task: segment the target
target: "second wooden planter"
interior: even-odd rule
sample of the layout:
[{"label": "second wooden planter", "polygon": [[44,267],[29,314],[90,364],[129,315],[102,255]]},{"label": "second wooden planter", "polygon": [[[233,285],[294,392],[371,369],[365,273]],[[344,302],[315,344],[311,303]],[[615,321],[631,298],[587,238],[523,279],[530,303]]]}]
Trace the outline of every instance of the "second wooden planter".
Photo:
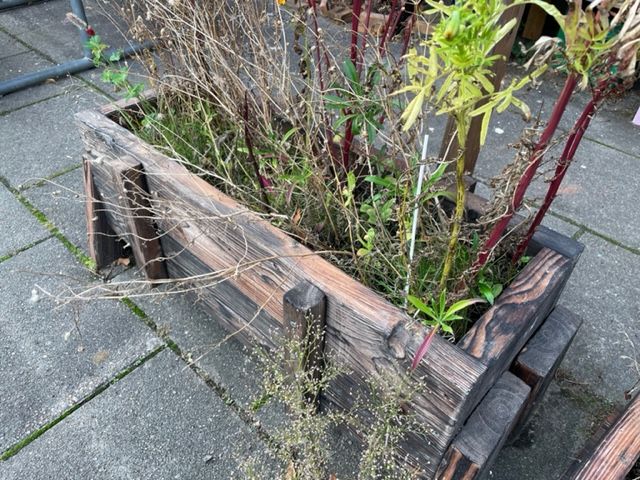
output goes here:
[{"label": "second wooden planter", "polygon": [[[151,281],[165,278],[187,279],[202,305],[218,321],[248,344],[276,348],[283,335],[305,336],[307,321],[325,323],[324,351],[331,361],[350,372],[339,377],[320,397],[321,408],[350,409],[358,393],[366,391],[368,377],[396,376],[409,378],[408,366],[427,329],[411,322],[407,315],[378,295],[220,191],[117,124],[119,104],[76,115],[86,147],[84,163],[90,255],[101,268],[123,255],[123,243],[130,245],[137,264]],[[543,227],[535,234],[530,253],[534,258],[456,346],[436,336],[426,356],[410,379],[420,385],[405,411],[421,425],[420,432],[408,432],[402,444],[401,459],[418,471],[421,478],[475,478],[486,470],[509,434],[521,424],[542,394],[567,349],[581,321],[556,303],[583,248],[579,243]],[[471,196],[471,205],[481,199]]]}]

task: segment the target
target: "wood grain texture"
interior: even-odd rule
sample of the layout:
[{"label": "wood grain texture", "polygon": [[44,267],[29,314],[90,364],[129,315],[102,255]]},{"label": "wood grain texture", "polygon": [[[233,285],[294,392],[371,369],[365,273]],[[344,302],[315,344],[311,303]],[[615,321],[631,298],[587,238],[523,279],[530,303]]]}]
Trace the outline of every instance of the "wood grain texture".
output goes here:
[{"label": "wood grain texture", "polygon": [[487,472],[514,425],[527,399],[530,389],[526,384],[509,372],[504,372],[474,411],[450,447],[438,469],[436,478],[444,480],[455,480],[480,478],[483,474]]},{"label": "wood grain texture", "polygon": [[[324,366],[324,353],[326,318],[326,295],[319,289],[309,282],[304,281],[285,293],[283,299],[283,318],[287,337],[291,340],[300,344],[302,358],[287,358],[288,363],[287,368],[290,375],[295,375],[296,369],[301,368],[309,377],[317,381],[321,379]],[[305,396],[307,402],[315,404],[317,409],[319,405],[319,397],[314,393],[308,392]]]},{"label": "wood grain texture", "polygon": [[494,304],[473,326],[463,337],[458,344],[460,348],[487,366],[482,383],[487,391],[496,380],[509,366],[527,341],[546,318],[554,306],[572,270],[571,260],[549,249],[544,249],[534,257],[516,279],[507,287]]},{"label": "wood grain texture", "polygon": [[[77,116],[86,145],[116,156],[126,154],[141,163],[146,173],[153,210],[165,212],[166,216],[157,220],[158,226],[164,233],[161,240],[171,277],[190,277],[198,298],[230,330],[249,343],[274,347],[283,331],[283,294],[301,282],[310,281],[327,295],[326,320],[326,349],[332,360],[353,373],[342,378],[342,386],[328,389],[322,397],[325,403],[346,408],[352,400],[344,393],[366,387],[361,380],[376,375],[407,376],[409,363],[427,330],[419,326],[409,327],[408,316],[382,298],[213,187],[97,112],[84,112]],[[481,363],[437,336],[425,359],[413,375],[421,380],[421,388],[408,408],[425,427],[426,433],[417,444],[420,449],[417,455],[424,461],[426,475],[433,477],[435,468],[451,440],[479,399],[474,393],[485,369]],[[219,282],[223,271],[225,282]]]},{"label": "wood grain texture", "polygon": [[630,402],[622,413],[609,429],[605,436],[590,454],[573,464],[562,478],[566,480],[624,480],[626,476],[634,465],[640,458],[640,391],[635,396]]},{"label": "wood grain texture", "polygon": [[146,181],[142,165],[126,154],[117,156],[102,154],[99,162],[93,161],[93,173],[96,186],[102,192],[102,200],[106,214],[119,236],[125,239],[133,252],[137,267],[144,273],[146,278],[151,281],[168,278],[164,262],[164,257],[150,208]]},{"label": "wood grain texture", "polygon": [[84,177],[83,181],[86,198],[85,205],[85,210],[87,229],[87,235],[89,255],[96,264],[98,270],[105,268],[124,255],[123,245],[114,231],[111,227],[111,223],[107,215],[105,205],[100,201],[101,196],[95,184],[92,163],[92,158],[88,156],[83,156],[83,167]]},{"label": "wood grain texture", "polygon": [[575,336],[582,322],[581,318],[562,306],[557,306],[538,330],[527,343],[515,360],[511,367],[511,372],[525,382],[532,389],[517,424],[512,433],[511,440],[515,439],[532,414],[537,403],[544,395],[547,389]]}]

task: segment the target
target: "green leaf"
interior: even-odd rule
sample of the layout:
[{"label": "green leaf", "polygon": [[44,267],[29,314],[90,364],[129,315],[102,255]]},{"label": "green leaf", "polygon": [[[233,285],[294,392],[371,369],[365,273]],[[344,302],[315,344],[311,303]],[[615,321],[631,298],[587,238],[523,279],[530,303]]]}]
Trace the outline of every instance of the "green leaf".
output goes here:
[{"label": "green leaf", "polygon": [[425,96],[425,91],[421,90],[417,96],[411,101],[403,113],[400,119],[404,121],[403,131],[408,131],[415,123],[419,114],[421,113],[424,100]]},{"label": "green leaf", "polygon": [[346,59],[343,64],[343,72],[349,81],[356,84],[359,83],[359,79],[356,67],[350,59]]},{"label": "green leaf", "polygon": [[489,304],[493,305],[495,297],[492,290],[490,286],[485,283],[480,283],[478,286],[480,292],[484,298]]},{"label": "green leaf", "polygon": [[109,62],[117,62],[121,60],[122,56],[122,52],[121,50],[117,50],[113,52],[112,52],[110,56],[109,57]]},{"label": "green leaf", "polygon": [[428,316],[434,321],[438,322],[438,318],[433,309],[425,304],[418,298],[412,295],[407,295],[407,300],[417,309]]},{"label": "green leaf", "polygon": [[396,183],[394,177],[385,177],[383,178],[378,176],[370,175],[365,177],[364,176],[364,180],[379,186],[391,189],[396,187]]},{"label": "green leaf", "polygon": [[485,301],[482,299],[476,298],[474,299],[469,299],[461,300],[453,304],[447,311],[447,316],[448,316],[464,309],[472,305],[479,303],[483,303]]}]

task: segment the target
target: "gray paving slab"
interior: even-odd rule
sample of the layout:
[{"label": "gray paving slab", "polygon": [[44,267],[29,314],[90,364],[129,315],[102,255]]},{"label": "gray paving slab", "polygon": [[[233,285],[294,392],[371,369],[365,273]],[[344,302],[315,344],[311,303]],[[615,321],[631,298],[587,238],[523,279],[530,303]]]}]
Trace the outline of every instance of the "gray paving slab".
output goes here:
[{"label": "gray paving slab", "polygon": [[37,208],[43,212],[51,223],[57,227],[64,236],[76,246],[87,252],[87,241],[85,207],[85,197],[83,183],[83,172],[81,166],[72,171],[24,191],[24,196]]},{"label": "gray paving slab", "polygon": [[[0,466],[3,479],[48,479],[52,478],[79,479],[95,478],[110,479],[152,478],[217,479],[243,478],[242,472],[248,460],[254,458],[269,468],[271,463],[266,448],[230,408],[171,352],[166,349],[93,399]],[[263,478],[277,478],[274,473]]]},{"label": "gray paving slab", "polygon": [[557,479],[561,476],[599,424],[610,411],[610,407],[600,401],[581,391],[581,387],[562,381],[553,381],[539,406],[519,437],[510,445],[502,449],[487,477],[494,480],[548,480]]},{"label": "gray paving slab", "polygon": [[[193,360],[197,366],[226,391],[230,398],[241,408],[251,413],[266,431],[272,434],[287,429],[287,418],[281,405],[271,402],[253,412],[250,405],[261,396],[262,388],[263,367],[252,350],[245,347],[233,338],[209,315],[205,313],[193,299],[183,294],[160,293],[159,288],[147,291],[153,295],[133,298],[135,302],[158,326],[161,331],[167,333],[178,346],[184,356]],[[329,454],[329,470],[337,474],[339,478],[355,478],[360,456],[360,443],[353,433],[343,428],[335,428],[330,431]],[[131,270],[113,280],[119,282],[126,282],[139,278]]]},{"label": "gray paving slab", "polygon": [[0,151],[0,175],[4,176],[16,188],[31,184],[79,163],[81,158],[82,144],[74,119],[74,114],[79,111],[95,107],[106,102],[105,98],[91,90],[85,88],[57,97],[10,113],[0,117],[0,136],[3,140],[3,147]]},{"label": "gray paving slab", "polygon": [[[252,350],[244,346],[220,326],[218,322],[200,307],[195,297],[180,293],[171,293],[171,288],[146,288],[140,291],[142,296],[130,296],[154,323],[176,343],[185,357],[189,358],[219,385],[224,388],[232,399],[243,409],[250,410],[252,402],[261,396],[261,386],[262,372],[260,363]],[[257,418],[268,427],[281,426],[285,417],[282,408],[276,405],[269,404],[256,412]],[[127,288],[130,281],[140,281],[141,277],[133,269],[113,279],[112,286],[117,282],[123,282],[120,288]]]},{"label": "gray paving slab", "polygon": [[592,235],[586,234],[579,238],[586,248],[559,302],[583,318],[583,323],[566,357],[563,368],[579,382],[585,384],[596,394],[618,405],[624,403],[624,391],[632,387],[638,379],[637,365],[640,360],[640,283],[638,279],[640,271],[640,257]]},{"label": "gray paving slab", "polygon": [[[23,53],[27,51],[27,48],[23,45],[17,42],[12,38],[4,33],[0,31],[0,61],[8,57]],[[6,63],[2,62],[3,70]]]},{"label": "gray paving slab", "polygon": [[50,234],[36,219],[15,197],[4,185],[0,184],[0,233],[0,258],[1,258],[29,245],[48,237]]},{"label": "gray paving slab", "polygon": [[7,393],[0,396],[0,451],[3,451],[57,417],[135,361],[163,343],[122,303],[114,301],[96,301],[70,304],[56,303],[38,288],[54,294],[69,295],[66,289],[87,287],[96,281],[56,239],[50,239],[0,264],[0,277],[5,279],[0,285],[0,336],[3,340],[3,347],[0,351],[0,391]]},{"label": "gray paving slab", "polygon": [[[82,46],[77,27],[71,24],[66,18],[66,14],[71,11],[69,1],[49,1],[23,8],[19,8],[0,16],[0,27],[19,38],[31,47],[43,53],[57,63],[82,58]],[[115,47],[123,47],[123,38],[119,31],[121,27],[117,27],[114,12],[121,5],[114,2],[100,2],[93,0],[85,0],[85,9],[88,21],[104,42]]]}]

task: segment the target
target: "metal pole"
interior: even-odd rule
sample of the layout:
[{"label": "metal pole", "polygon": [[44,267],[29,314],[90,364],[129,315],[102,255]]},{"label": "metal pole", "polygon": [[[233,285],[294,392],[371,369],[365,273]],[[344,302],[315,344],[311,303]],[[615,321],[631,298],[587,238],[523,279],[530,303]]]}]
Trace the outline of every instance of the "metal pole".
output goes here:
[{"label": "metal pole", "polygon": [[[89,25],[82,0],[70,0],[71,8],[73,13],[79,18],[87,25]],[[92,56],[91,52],[87,45],[90,37],[85,29],[79,29],[82,48],[83,54],[85,58],[91,58]]]},{"label": "metal pole", "polygon": [[[36,72],[23,75],[1,82],[0,83],[0,96],[4,95],[32,86],[39,84],[49,79],[55,79],[95,68],[93,61],[89,58],[83,58],[63,63],[59,65]],[[129,46],[122,50],[123,56],[128,57],[133,55],[145,49],[153,48],[153,42],[146,42]],[[117,49],[112,49],[105,54],[108,59],[111,53],[117,51]]]}]

